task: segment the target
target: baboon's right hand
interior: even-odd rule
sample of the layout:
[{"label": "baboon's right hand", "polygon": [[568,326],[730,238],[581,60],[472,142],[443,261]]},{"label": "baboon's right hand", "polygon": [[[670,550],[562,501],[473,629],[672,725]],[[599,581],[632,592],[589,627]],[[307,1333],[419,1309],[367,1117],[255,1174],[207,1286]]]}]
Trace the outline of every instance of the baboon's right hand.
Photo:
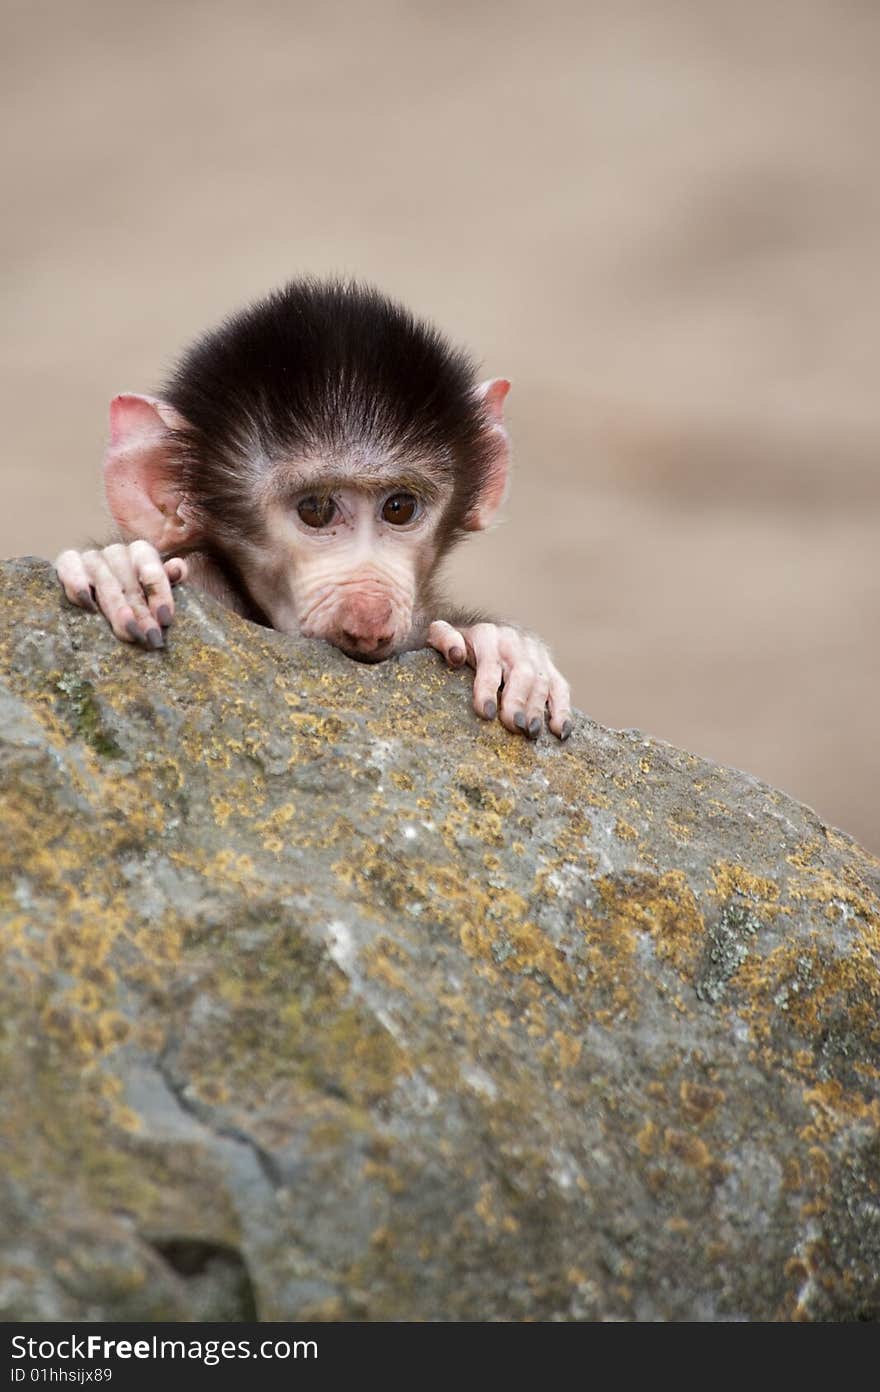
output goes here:
[{"label": "baboon's right hand", "polygon": [[117,638],[125,642],[135,642],[153,650],[164,646],[163,630],[172,622],[174,611],[172,587],[186,580],[188,572],[186,560],[177,557],[163,561],[154,546],[144,539],[87,551],[65,550],[55,561],[57,575],[68,600],[79,607],[104,614]]}]

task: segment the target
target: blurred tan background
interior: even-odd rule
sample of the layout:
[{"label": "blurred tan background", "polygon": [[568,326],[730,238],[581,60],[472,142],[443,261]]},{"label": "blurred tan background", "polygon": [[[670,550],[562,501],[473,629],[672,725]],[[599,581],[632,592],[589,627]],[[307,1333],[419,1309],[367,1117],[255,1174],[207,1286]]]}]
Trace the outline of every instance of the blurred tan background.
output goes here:
[{"label": "blurred tan background", "polygon": [[375,281],[472,347],[490,374],[509,374],[517,470],[505,524],[461,553],[451,576],[456,593],[531,625],[549,639],[583,709],[610,726],[633,726],[750,771],[798,796],[874,848],[880,848],[880,566],[880,270],[880,6],[872,0],[643,0],[631,3],[272,3],[3,0],[3,499],[0,553],[47,555],[105,532],[99,475],[108,398],[120,389],[153,390],[186,340],[242,302],[301,271],[351,273]]}]

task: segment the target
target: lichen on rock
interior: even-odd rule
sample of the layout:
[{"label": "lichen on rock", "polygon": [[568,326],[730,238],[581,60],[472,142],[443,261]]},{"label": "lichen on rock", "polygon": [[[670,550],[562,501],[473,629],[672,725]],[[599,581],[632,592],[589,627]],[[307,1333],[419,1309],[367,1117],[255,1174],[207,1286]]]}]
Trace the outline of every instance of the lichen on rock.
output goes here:
[{"label": "lichen on rock", "polygon": [[609,731],[580,716],[571,742],[528,742],[472,716],[466,673],[449,673],[431,652],[363,668],[328,647],[258,629],[190,591],[161,654],[117,644],[99,618],[66,606],[45,563],[19,560],[0,567],[0,909],[4,964],[0,987],[4,1161],[0,1183],[0,1316],[9,1319],[828,1319],[880,1317],[880,862],[808,809],[752,778],[628,731]]}]

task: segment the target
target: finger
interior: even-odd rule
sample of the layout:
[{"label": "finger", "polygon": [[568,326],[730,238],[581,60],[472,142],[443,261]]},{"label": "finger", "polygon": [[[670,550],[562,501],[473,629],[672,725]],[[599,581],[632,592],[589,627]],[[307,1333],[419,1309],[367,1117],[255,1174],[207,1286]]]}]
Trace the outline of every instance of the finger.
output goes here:
[{"label": "finger", "polygon": [[134,614],[127,602],[121,585],[102,553],[92,553],[89,560],[98,604],[117,638],[126,642],[137,641],[127,626],[134,621]]},{"label": "finger", "polygon": [[131,612],[131,617],[126,622],[126,630],[133,641],[140,642],[152,649],[164,646],[161,628],[151,612],[138,577],[134,555],[134,545],[118,543],[104,549],[102,556],[121,587],[124,600]]},{"label": "finger", "polygon": [[565,741],[570,737],[573,727],[570,690],[569,685],[556,668],[551,666],[548,703],[550,729],[560,740]]},{"label": "finger", "polygon": [[526,713],[526,733],[529,739],[537,740],[544,727],[544,723],[550,685],[548,672],[544,669],[539,669],[535,674],[533,684],[529,695]]},{"label": "finger", "polygon": [[501,698],[501,721],[509,730],[528,733],[528,713],[530,697],[535,681],[535,669],[521,645],[517,650],[509,655],[504,674],[504,687]]},{"label": "finger", "polygon": [[461,632],[445,621],[437,620],[430,625],[427,636],[427,644],[439,651],[444,657],[449,665],[454,668],[460,667],[467,661],[467,648],[465,639]]},{"label": "finger", "polygon": [[[107,551],[97,554],[93,564],[93,582],[99,606],[107,619],[116,637],[125,642],[143,643],[146,647],[155,645],[155,639],[148,641],[143,620],[145,614],[149,623],[161,640],[161,630],[156,630],[145,604],[141,601],[141,616],[140,621],[124,589],[124,581],[117,576],[113,565],[107,560]],[[118,564],[118,553],[113,559]]]},{"label": "finger", "polygon": [[529,635],[519,635],[522,655],[519,659],[526,673],[531,673],[531,682],[525,705],[525,715],[524,732],[530,740],[537,740],[544,726],[545,713],[549,692],[551,662],[549,654],[544,646]]},{"label": "finger", "polygon": [[173,620],[174,604],[168,572],[155,547],[145,541],[137,541],[130,544],[129,553],[138,588],[146,598],[149,611],[156,623],[166,629]]},{"label": "finger", "polygon": [[177,557],[168,559],[164,563],[164,567],[172,587],[187,581],[189,570],[187,562],[183,558]]},{"label": "finger", "polygon": [[469,629],[465,635],[468,651],[468,659],[475,670],[473,702],[476,713],[486,720],[492,720],[496,717],[498,708],[498,694],[503,678],[503,669],[498,646],[498,630],[494,625],[480,624]]},{"label": "finger", "polygon": [[98,612],[92,592],[92,582],[82,554],[74,550],[69,550],[60,554],[55,562],[57,576],[67,598],[71,603],[93,612]]}]

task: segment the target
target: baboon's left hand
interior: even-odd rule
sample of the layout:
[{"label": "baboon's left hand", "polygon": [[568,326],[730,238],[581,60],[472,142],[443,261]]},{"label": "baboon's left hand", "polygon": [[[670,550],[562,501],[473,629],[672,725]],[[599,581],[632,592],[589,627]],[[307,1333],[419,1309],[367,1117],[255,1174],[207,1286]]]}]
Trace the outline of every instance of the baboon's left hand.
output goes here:
[{"label": "baboon's left hand", "polygon": [[569,686],[552,662],[549,652],[540,640],[511,626],[483,622],[467,627],[457,628],[442,619],[431,624],[427,634],[427,644],[439,651],[452,668],[461,667],[466,661],[475,671],[473,701],[477,714],[488,721],[498,716],[507,729],[536,740],[543,726],[546,711],[550,730],[561,740],[567,740],[573,728]]}]

